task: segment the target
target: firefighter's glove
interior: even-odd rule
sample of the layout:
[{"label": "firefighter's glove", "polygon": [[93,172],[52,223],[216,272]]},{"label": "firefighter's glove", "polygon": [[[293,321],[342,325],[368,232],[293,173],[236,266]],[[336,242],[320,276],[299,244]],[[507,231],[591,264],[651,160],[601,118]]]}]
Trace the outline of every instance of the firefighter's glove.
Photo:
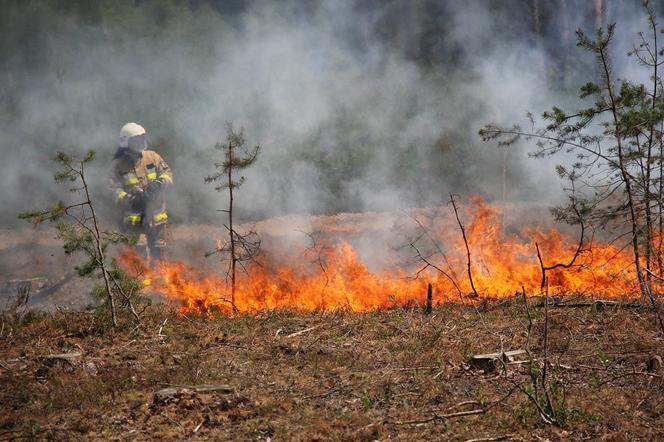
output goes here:
[{"label": "firefighter's glove", "polygon": [[163,188],[163,184],[161,180],[156,179],[150,181],[145,191],[145,195],[146,199],[151,200],[155,199],[160,192],[161,192]]},{"label": "firefighter's glove", "polygon": [[144,205],[145,199],[145,193],[141,190],[133,190],[128,198],[124,198],[127,200],[127,208],[135,208]]},{"label": "firefighter's glove", "polygon": [[131,209],[134,203],[135,199],[135,193],[133,192],[128,193],[122,192],[122,196],[118,198],[118,201],[121,206],[125,209]]}]

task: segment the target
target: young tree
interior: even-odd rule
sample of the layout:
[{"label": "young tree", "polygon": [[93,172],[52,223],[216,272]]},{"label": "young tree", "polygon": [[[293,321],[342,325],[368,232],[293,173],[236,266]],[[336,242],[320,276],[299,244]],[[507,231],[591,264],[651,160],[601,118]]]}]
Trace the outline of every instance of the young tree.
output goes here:
[{"label": "young tree", "polygon": [[570,113],[556,107],[542,115],[547,127],[536,128],[534,118],[529,114],[532,130],[524,130],[518,125],[507,128],[489,124],[479,131],[483,141],[498,140],[500,146],[510,145],[520,139],[535,140],[537,148],[533,155],[540,156],[571,153],[576,155],[576,161],[570,166],[558,166],[557,171],[561,178],[573,181],[575,185],[568,189],[570,202],[567,206],[555,208],[553,212],[557,219],[578,225],[581,215],[593,225],[614,233],[617,240],[627,235],[633,253],[636,278],[643,299],[650,299],[663,333],[664,327],[653,293],[653,281],[654,269],[662,275],[662,225],[664,208],[662,194],[664,159],[664,105],[659,67],[662,63],[658,39],[659,29],[654,11],[648,1],[643,1],[649,24],[649,37],[642,33],[638,34],[639,40],[630,53],[642,67],[649,70],[651,84],[647,85],[614,78],[609,50],[616,24],[609,25],[606,30],[598,29],[594,41],[581,31],[577,31],[577,46],[593,54],[596,59],[599,80],[586,83],[581,89],[580,100],[593,98],[592,105]]},{"label": "young tree", "polygon": [[29,220],[35,225],[46,221],[55,222],[59,238],[63,240],[63,245],[66,255],[82,251],[87,260],[76,268],[80,276],[96,276],[103,281],[103,285],[94,287],[93,293],[105,295],[111,314],[113,326],[117,326],[116,303],[116,295],[121,297],[135,318],[139,319],[132,302],[132,296],[140,292],[140,286],[137,280],[122,270],[114,259],[109,259],[107,253],[110,245],[129,242],[128,238],[116,232],[108,232],[101,229],[99,219],[91,195],[86,173],[86,166],[95,158],[95,152],[91,150],[82,158],[77,158],[61,152],[57,153],[55,160],[62,168],[55,175],[55,182],[69,182],[74,184],[70,191],[82,195],[82,199],[78,202],[67,204],[59,200],[52,208],[31,210],[19,214],[19,218]]},{"label": "young tree", "polygon": [[205,183],[217,183],[214,189],[221,192],[228,191],[229,201],[227,210],[221,210],[228,214],[228,225],[224,224],[228,237],[228,241],[206,256],[217,253],[227,254],[229,265],[226,278],[230,277],[231,291],[231,297],[230,302],[234,311],[238,311],[235,303],[236,279],[236,268],[238,264],[246,271],[244,263],[255,258],[260,250],[260,238],[254,230],[239,232],[235,229],[233,217],[234,191],[246,181],[244,176],[236,177],[238,172],[252,165],[256,161],[260,148],[259,144],[248,150],[245,146],[244,130],[235,131],[231,123],[227,123],[227,141],[217,143],[214,148],[221,151],[223,156],[223,161],[215,163],[216,172],[204,178]]}]

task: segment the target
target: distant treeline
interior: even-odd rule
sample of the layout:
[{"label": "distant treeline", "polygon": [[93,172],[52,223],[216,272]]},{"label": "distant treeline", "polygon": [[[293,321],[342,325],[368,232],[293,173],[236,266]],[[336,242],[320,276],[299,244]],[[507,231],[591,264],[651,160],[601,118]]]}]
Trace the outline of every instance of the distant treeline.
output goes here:
[{"label": "distant treeline", "polygon": [[[201,193],[199,182],[209,171],[209,156],[201,149],[186,149],[194,143],[213,146],[210,133],[192,133],[218,99],[200,80],[219,74],[219,61],[236,55],[234,42],[242,37],[247,17],[266,5],[289,17],[295,29],[326,8],[339,38],[347,40],[345,45],[370,57],[376,50],[393,53],[417,67],[419,77],[442,97],[419,103],[430,94],[422,92],[404,104],[403,121],[386,118],[378,123],[367,123],[374,111],[385,111],[380,95],[394,91],[376,90],[376,104],[366,103],[360,114],[342,98],[327,109],[333,113],[320,127],[308,131],[277,154],[265,135],[279,131],[279,126],[272,127],[258,98],[251,106],[228,99],[219,105],[232,110],[244,105],[252,134],[266,147],[262,161],[272,161],[268,172],[288,177],[294,163],[306,165],[306,175],[286,184],[306,189],[322,188],[326,200],[301,210],[360,210],[364,205],[344,183],[373,173],[376,169],[376,152],[394,139],[398,147],[367,182],[381,189],[385,182],[404,187],[410,204],[424,204],[445,196],[444,186],[453,182],[455,191],[483,192],[478,184],[503,173],[503,155],[478,146],[477,130],[485,121],[483,97],[457,94],[458,85],[472,80],[466,69],[484,56],[492,56],[498,48],[531,47],[544,52],[550,87],[563,94],[578,87],[577,76],[593,60],[578,61],[574,31],[578,26],[586,29],[638,15],[640,0],[504,0],[500,1],[414,0],[300,1],[178,0],[0,0],[0,153],[3,157],[2,198],[7,208],[0,217],[0,225],[11,224],[17,211],[46,203],[52,198],[50,158],[55,150],[98,148],[101,165],[110,159],[120,125],[138,118],[149,129],[151,145],[172,161],[179,195],[177,210],[184,219],[203,219],[207,216],[192,196]],[[462,113],[465,126],[435,135],[410,136],[409,123],[426,112],[431,113],[421,125],[424,129]],[[282,199],[266,210],[266,202],[239,209],[252,216],[290,211],[288,189]],[[524,179],[518,167],[506,170],[512,184]],[[338,17],[335,9],[341,3],[353,5],[341,11],[348,16]],[[487,193],[500,186],[491,180]],[[655,2],[658,10],[664,13],[664,2]],[[218,121],[219,136],[223,135],[223,121]],[[261,185],[276,187],[277,179]],[[404,96],[414,84],[406,83]],[[412,144],[396,136],[413,138]]]}]

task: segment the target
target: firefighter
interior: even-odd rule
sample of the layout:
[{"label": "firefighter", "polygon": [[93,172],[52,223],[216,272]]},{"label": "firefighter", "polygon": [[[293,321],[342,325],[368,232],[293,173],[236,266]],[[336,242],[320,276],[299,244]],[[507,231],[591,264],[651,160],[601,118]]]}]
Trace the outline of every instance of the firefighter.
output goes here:
[{"label": "firefighter", "polygon": [[147,259],[164,259],[166,243],[165,233],[168,220],[166,205],[165,191],[173,182],[170,168],[159,154],[147,149],[146,131],[141,125],[131,122],[124,125],[121,129],[119,147],[114,156],[114,165],[112,175],[112,187],[116,202],[122,213],[121,232],[138,236],[137,249]]}]

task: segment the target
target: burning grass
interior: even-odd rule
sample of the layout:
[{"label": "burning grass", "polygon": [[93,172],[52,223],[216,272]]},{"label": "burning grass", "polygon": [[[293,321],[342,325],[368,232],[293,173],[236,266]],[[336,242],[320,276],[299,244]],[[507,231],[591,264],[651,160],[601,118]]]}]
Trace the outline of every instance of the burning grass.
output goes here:
[{"label": "burning grass", "polygon": [[[662,343],[648,311],[622,307],[549,309],[549,355],[551,378],[566,395],[562,427],[544,425],[530,401],[513,387],[512,381],[527,383],[531,373],[528,364],[510,365],[507,370],[487,372],[471,367],[467,361],[475,354],[525,347],[527,317],[522,298],[512,297],[471,306],[448,304],[435,307],[432,315],[424,315],[419,307],[357,314],[343,310],[332,312],[261,311],[236,316],[179,314],[160,305],[148,309],[139,328],[128,323],[113,331],[104,313],[58,311],[53,315],[30,315],[17,322],[5,318],[0,336],[0,438],[109,439],[202,438],[222,440],[430,440],[437,439],[460,440],[508,435],[515,440],[532,440],[531,434],[548,439],[654,439],[664,437],[664,387],[661,370],[647,371],[646,360],[662,351]],[[534,325],[530,341],[532,354],[538,359],[543,351],[541,298],[529,299]],[[166,400],[156,400],[154,393],[162,388],[227,383],[233,390],[232,394],[181,390]],[[80,354],[69,362],[45,357],[62,353]],[[475,410],[479,412],[464,416],[455,413]]]},{"label": "burning grass", "polygon": [[[239,272],[235,295],[235,308],[242,313],[287,308],[305,311],[328,311],[345,310],[366,312],[425,302],[427,282],[433,283],[435,300],[439,303],[456,302],[473,292],[466,268],[466,248],[455,218],[449,207],[412,210],[401,215],[401,228],[375,233],[381,217],[375,214],[365,214],[363,222],[340,226],[332,216],[306,235],[319,237],[310,247],[294,246],[289,251],[269,249],[257,260],[246,264],[245,272]],[[542,278],[536,247],[538,243],[546,266],[570,261],[578,247],[578,240],[553,228],[537,227],[537,223],[522,222],[514,208],[492,205],[476,196],[460,208],[461,217],[465,220],[474,284],[482,297],[506,298],[525,287],[528,293],[539,293]],[[551,293],[574,293],[603,298],[630,297],[639,293],[631,252],[621,244],[610,244],[586,240],[571,269],[560,268],[547,272]],[[130,251],[121,256],[125,267],[151,281],[151,291],[157,292],[176,304],[182,312],[233,311],[229,285],[222,272],[205,270],[177,261],[162,262],[150,269]],[[379,240],[359,252],[356,245],[367,238],[387,238],[401,246],[382,249]],[[369,266],[376,255],[383,257],[378,268]],[[506,216],[517,219],[508,226],[504,221]]]}]

